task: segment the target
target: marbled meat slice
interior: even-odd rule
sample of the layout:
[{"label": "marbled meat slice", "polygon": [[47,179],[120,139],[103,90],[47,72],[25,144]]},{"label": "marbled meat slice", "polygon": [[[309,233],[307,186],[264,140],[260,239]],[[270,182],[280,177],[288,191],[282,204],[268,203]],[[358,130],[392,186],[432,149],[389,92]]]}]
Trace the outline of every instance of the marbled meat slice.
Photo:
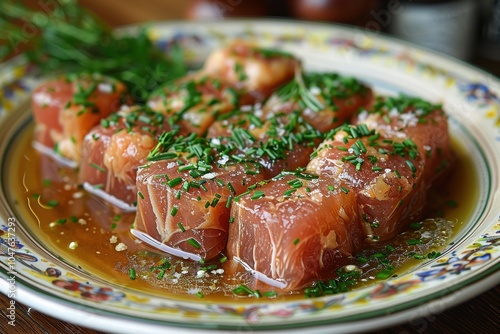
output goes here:
[{"label": "marbled meat slice", "polygon": [[[361,120],[368,121],[373,118],[361,115],[356,126],[346,125],[338,129],[319,146],[307,168],[309,172],[342,180],[346,185],[347,189],[355,192],[357,201],[368,239],[374,241],[383,241],[392,239],[407,224],[421,219],[428,191],[436,179],[436,169],[443,164],[438,161],[452,156],[448,140],[440,140],[449,137],[445,123],[446,121],[438,107],[425,102],[425,111],[414,122],[403,124],[397,119],[411,117],[411,106],[414,100],[404,97],[397,99],[392,99],[384,109],[395,110],[384,114],[373,113],[375,122],[361,123]],[[436,152],[438,147],[441,152],[441,156]],[[438,134],[430,134],[430,132],[441,132]],[[434,137],[441,139],[433,142]],[[401,112],[394,112],[400,107]],[[432,154],[427,156],[427,151]]]},{"label": "marbled meat slice", "polygon": [[95,74],[80,74],[57,78],[46,82],[36,88],[32,96],[32,105],[35,121],[35,142],[49,149],[53,149],[55,153],[78,163],[81,157],[81,147],[83,139],[93,126],[97,125],[102,118],[118,110],[123,103],[128,101],[125,84],[110,78]]},{"label": "marbled meat slice", "polygon": [[306,72],[299,74],[290,82],[278,89],[264,105],[262,109],[264,113],[262,117],[267,118],[271,115],[279,113],[284,113],[289,114],[295,111],[300,111],[304,120],[320,131],[324,132],[331,130],[348,121],[361,109],[369,109],[373,101],[373,93],[370,88],[355,78],[343,76],[333,73]]},{"label": "marbled meat slice", "polygon": [[232,142],[242,157],[259,163],[263,168],[263,172],[267,178],[276,177],[283,169],[292,170],[306,166],[309,161],[309,156],[320,142],[322,137],[321,133],[306,122],[298,111],[287,114],[279,114],[271,115],[267,120],[263,121],[256,116],[252,110],[243,112],[238,110],[226,115],[223,115],[209,127],[207,137],[218,139],[226,143]]},{"label": "marbled meat slice", "polygon": [[448,169],[455,158],[450,142],[447,116],[441,105],[435,105],[421,99],[401,95],[397,97],[378,97],[373,107],[360,112],[354,119],[354,123],[364,123],[371,129],[376,129],[385,138],[396,137],[402,139],[408,138],[414,142],[420,155],[425,161],[425,178],[428,182],[432,183],[441,179]]},{"label": "marbled meat slice", "polygon": [[208,58],[205,63],[203,70],[207,74],[224,79],[232,86],[239,90],[252,95],[257,102],[262,101],[269,96],[280,86],[284,84],[293,78],[296,71],[300,71],[301,66],[300,61],[291,54],[275,50],[262,48],[248,42],[242,41],[234,41],[226,47],[214,51]]},{"label": "marbled meat slice", "polygon": [[241,104],[246,104],[254,102],[253,98],[240,92],[220,79],[199,72],[167,84],[148,100],[148,106],[154,110],[162,113],[168,116],[168,120],[171,127],[179,127],[179,134],[184,135],[191,133],[203,135],[218,115],[227,113],[234,109]]},{"label": "marbled meat slice", "polygon": [[113,203],[123,206],[117,199],[125,204],[125,207],[134,205],[137,199],[136,178],[138,167],[148,162],[147,157],[149,153],[156,145],[159,137],[168,127],[164,115],[153,111],[146,107],[131,106],[133,107],[123,107],[119,112],[101,120],[100,124],[93,128],[85,137],[83,144],[82,161],[79,172],[79,182],[87,184],[94,193],[102,195]]},{"label": "marbled meat slice", "polygon": [[[260,166],[254,163],[229,161],[217,154],[208,153],[209,145],[204,138],[177,138],[177,144],[173,145],[174,149],[166,153],[165,157],[173,153],[169,158],[152,162],[139,170],[137,175],[138,205],[134,228],[148,234],[162,243],[189,253],[196,254],[206,259],[213,258],[223,250],[226,244],[230,218],[230,206],[233,198],[246,190],[248,186],[264,180],[264,176],[259,172]],[[176,145],[185,147],[175,149]]]},{"label": "marbled meat slice", "polygon": [[349,262],[354,251],[359,248],[363,240],[363,230],[357,212],[354,192],[342,192],[342,184],[331,178],[306,178],[297,175],[308,175],[303,172],[279,177],[233,201],[231,215],[234,219],[234,223],[230,225],[227,249],[228,256],[258,272],[258,277],[264,274],[267,280],[261,280],[285,290],[296,290],[319,280],[334,278],[338,269]]}]

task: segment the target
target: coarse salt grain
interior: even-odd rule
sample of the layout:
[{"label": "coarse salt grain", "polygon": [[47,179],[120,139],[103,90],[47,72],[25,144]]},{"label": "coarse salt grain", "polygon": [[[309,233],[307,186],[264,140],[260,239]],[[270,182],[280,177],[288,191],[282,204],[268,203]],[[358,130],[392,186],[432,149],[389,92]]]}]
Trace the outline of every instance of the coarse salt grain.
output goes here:
[{"label": "coarse salt grain", "polygon": [[74,199],[78,199],[82,197],[83,197],[84,193],[83,195],[83,192],[76,192],[72,194],[72,196]]},{"label": "coarse salt grain", "polygon": [[119,243],[115,248],[116,251],[125,251],[128,247],[123,243]]},{"label": "coarse salt grain", "polygon": [[111,237],[109,241],[112,245],[113,244],[117,243],[118,240],[116,236],[115,235],[111,236]]},{"label": "coarse salt grain", "polygon": [[113,86],[109,84],[104,83],[100,83],[99,85],[98,83],[98,90],[101,92],[105,93],[109,93],[113,92]]}]

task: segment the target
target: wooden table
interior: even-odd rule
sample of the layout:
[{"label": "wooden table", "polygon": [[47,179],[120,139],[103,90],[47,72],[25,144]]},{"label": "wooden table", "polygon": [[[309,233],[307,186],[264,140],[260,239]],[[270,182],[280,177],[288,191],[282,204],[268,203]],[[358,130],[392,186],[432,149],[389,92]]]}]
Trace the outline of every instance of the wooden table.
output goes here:
[{"label": "wooden table", "polygon": [[[454,333],[494,333],[498,331],[500,298],[500,285],[473,299],[440,313],[417,319],[408,323],[378,331],[372,333],[425,333],[429,332]],[[182,18],[193,0],[174,1],[150,0],[146,2],[111,0],[81,0],[80,2],[101,17],[107,22],[115,26],[152,20],[160,20]],[[71,324],[43,314],[41,310],[29,309],[26,305],[16,304],[16,328],[8,325],[5,311],[10,300],[4,295],[0,295],[0,333],[46,333],[55,334],[62,333],[87,334],[100,332]],[[491,68],[492,72],[498,73],[498,64],[494,64],[495,68]]]}]

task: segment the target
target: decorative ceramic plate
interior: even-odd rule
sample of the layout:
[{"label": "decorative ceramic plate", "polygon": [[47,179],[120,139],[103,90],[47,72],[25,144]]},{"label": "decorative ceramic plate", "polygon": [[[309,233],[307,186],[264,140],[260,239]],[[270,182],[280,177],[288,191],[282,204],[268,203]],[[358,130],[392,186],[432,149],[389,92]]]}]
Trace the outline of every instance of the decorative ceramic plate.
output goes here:
[{"label": "decorative ceramic plate", "polygon": [[[390,93],[403,92],[443,104],[450,117],[450,130],[473,165],[470,176],[478,193],[472,197],[471,211],[463,227],[438,258],[426,261],[397,277],[343,294],[317,298],[280,301],[250,299],[246,302],[211,302],[164,298],[111,283],[96,274],[90,274],[54,252],[39,238],[36,230],[29,223],[36,218],[20,209],[20,202],[27,200],[13,195],[22,182],[14,177],[13,163],[24,156],[19,151],[21,134],[31,131],[32,120],[28,101],[30,92],[40,79],[21,57],[0,66],[0,160],[1,164],[0,223],[0,291],[38,310],[67,321],[104,331],[121,332],[152,332],[160,328],[179,333],[195,328],[198,333],[211,330],[268,331],[302,332],[306,326],[308,332],[361,331],[412,320],[437,312],[479,294],[499,282],[500,226],[500,82],[492,76],[453,59],[389,38],[368,33],[364,30],[327,25],[284,21],[226,21],[210,23],[171,23],[152,25],[150,35],[160,48],[167,49],[174,42],[182,44],[189,62],[200,62],[209,51],[228,40],[238,37],[253,40],[264,46],[278,48],[297,54],[308,70],[330,70],[357,77],[372,85],[377,92]],[[59,273],[57,279],[58,285],[50,271]]]}]

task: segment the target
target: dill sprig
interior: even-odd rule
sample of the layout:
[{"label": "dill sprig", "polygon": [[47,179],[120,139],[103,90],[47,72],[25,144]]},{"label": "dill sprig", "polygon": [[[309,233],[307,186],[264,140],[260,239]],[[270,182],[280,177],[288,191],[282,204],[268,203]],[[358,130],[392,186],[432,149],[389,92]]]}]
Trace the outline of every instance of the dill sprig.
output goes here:
[{"label": "dill sprig", "polygon": [[297,72],[295,78],[287,84],[281,87],[276,94],[282,101],[286,101],[290,100],[298,103],[301,108],[308,108],[316,112],[329,108],[335,110],[337,109],[333,99],[345,99],[359,93],[363,94],[367,92],[368,88],[358,80],[352,77],[342,76],[336,73],[308,72],[309,73]]},{"label": "dill sprig", "polygon": [[24,50],[29,61],[38,66],[43,73],[60,73],[95,72],[110,76],[124,82],[127,86],[135,101],[139,103],[144,102],[152,91],[164,82],[184,75],[186,71],[180,50],[174,47],[168,56],[154,46],[148,37],[146,27],[140,28],[135,36],[119,35],[83,8],[78,5],[76,0],[54,0],[49,8],[36,10],[28,7],[21,1],[5,0],[0,2],[0,60],[4,59],[9,55]]}]

